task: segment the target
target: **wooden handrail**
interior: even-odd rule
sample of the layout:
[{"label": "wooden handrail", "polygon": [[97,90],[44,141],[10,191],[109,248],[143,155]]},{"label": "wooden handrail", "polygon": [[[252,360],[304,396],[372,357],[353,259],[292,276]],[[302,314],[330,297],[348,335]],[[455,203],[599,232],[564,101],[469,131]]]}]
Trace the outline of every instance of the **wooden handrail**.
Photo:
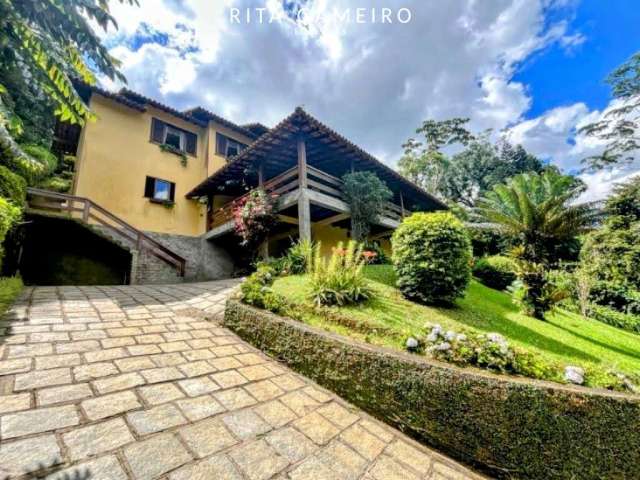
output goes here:
[{"label": "wooden handrail", "polygon": [[[35,188],[27,188],[28,194],[46,198],[67,201],[67,207],[54,204],[38,205],[46,208],[62,210],[69,212],[78,212],[82,214],[81,220],[88,224],[91,219],[95,221],[133,242],[138,250],[143,249],[177,269],[179,276],[184,276],[186,264],[185,259],[149,236],[86,197],[81,197]],[[122,228],[118,228],[92,212],[95,211]],[[74,202],[82,203],[82,208],[74,207]]]},{"label": "wooden handrail", "polygon": [[[309,165],[307,165],[307,172],[309,179],[306,184],[312,189],[339,199],[344,200],[343,188],[344,182],[339,178]],[[298,167],[296,166],[263,183],[262,187],[267,193],[284,194],[298,187],[299,183],[297,176],[298,172]],[[234,207],[251,193],[250,191],[218,208],[212,213],[209,228],[215,227],[230,221],[233,215],[232,211]],[[386,216],[397,219],[401,219],[403,211],[401,207],[391,202],[387,202],[384,208],[384,212]],[[285,183],[289,178],[294,180]]]}]

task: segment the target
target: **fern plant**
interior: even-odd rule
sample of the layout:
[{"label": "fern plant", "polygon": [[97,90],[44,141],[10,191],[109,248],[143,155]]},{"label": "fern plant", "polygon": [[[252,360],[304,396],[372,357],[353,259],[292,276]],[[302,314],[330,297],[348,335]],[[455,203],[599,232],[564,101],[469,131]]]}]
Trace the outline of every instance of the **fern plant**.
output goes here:
[{"label": "fern plant", "polygon": [[344,305],[358,303],[365,301],[371,297],[372,292],[363,274],[363,268],[366,263],[366,259],[363,255],[363,246],[351,240],[345,249],[341,241],[328,259],[321,254],[321,245],[317,244],[307,270],[311,277],[311,297],[314,303],[319,306]]}]

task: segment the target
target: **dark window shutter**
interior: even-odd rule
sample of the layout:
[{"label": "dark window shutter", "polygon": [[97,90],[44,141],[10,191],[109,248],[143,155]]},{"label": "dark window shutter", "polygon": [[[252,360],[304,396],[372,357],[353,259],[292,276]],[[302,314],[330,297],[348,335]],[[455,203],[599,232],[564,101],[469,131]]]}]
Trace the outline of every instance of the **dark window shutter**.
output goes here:
[{"label": "dark window shutter", "polygon": [[175,183],[171,182],[170,185],[170,201],[172,201],[172,203],[175,199]]},{"label": "dark window shutter", "polygon": [[161,121],[155,118],[152,118],[151,133],[151,141],[158,143],[164,143],[164,122]]},{"label": "dark window shutter", "polygon": [[197,151],[197,135],[193,133],[189,132],[185,132],[186,136],[186,151],[187,153],[195,156]]},{"label": "dark window shutter", "polygon": [[227,140],[225,136],[219,133],[216,133],[216,154],[224,156],[226,155],[226,146]]},{"label": "dark window shutter", "polygon": [[146,179],[145,186],[145,190],[144,197],[151,198],[153,198],[154,194],[154,189],[155,179],[152,177],[147,176]]}]

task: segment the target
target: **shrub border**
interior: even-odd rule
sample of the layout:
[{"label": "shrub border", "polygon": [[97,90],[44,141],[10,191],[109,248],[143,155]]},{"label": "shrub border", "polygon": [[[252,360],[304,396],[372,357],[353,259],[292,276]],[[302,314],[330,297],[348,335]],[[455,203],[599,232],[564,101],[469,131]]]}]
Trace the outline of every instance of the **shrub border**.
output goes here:
[{"label": "shrub border", "polygon": [[223,323],[245,340],[375,416],[423,442],[451,456],[501,478],[562,479],[640,478],[640,397],[601,390],[566,386],[514,377],[508,378],[472,369],[462,369],[411,355],[365,344],[248,306],[235,299],[228,299]]}]

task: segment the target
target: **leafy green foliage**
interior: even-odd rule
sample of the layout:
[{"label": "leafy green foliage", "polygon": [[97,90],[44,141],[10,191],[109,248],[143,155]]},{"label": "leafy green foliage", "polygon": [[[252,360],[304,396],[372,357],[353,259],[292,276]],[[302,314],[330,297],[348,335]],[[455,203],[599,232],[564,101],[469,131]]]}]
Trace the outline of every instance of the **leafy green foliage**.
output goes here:
[{"label": "leafy green foliage", "polygon": [[469,118],[455,118],[442,121],[427,120],[416,130],[416,134],[420,135],[425,139],[420,141],[411,138],[403,145],[404,153],[398,164],[400,173],[411,181],[433,194],[437,194],[449,164],[449,159],[440,150],[444,147],[455,144],[468,144],[474,137],[466,128]]},{"label": "leafy green foliage", "polygon": [[316,246],[312,262],[308,267],[311,277],[310,285],[313,302],[319,306],[342,305],[359,303],[369,299],[372,293],[362,272],[366,259],[362,256],[363,246],[351,240],[345,249],[341,241],[328,259],[322,256],[320,246]]},{"label": "leafy green foliage", "polygon": [[636,315],[623,313],[612,308],[596,304],[591,304],[589,307],[589,313],[591,317],[601,322],[611,325],[615,327],[634,332],[640,333],[640,314]]},{"label": "leafy green foliage", "polygon": [[561,368],[557,365],[553,365],[534,354],[518,349],[514,349],[502,335],[494,332],[483,334],[468,331],[458,332],[451,330],[444,330],[439,324],[433,325],[426,324],[427,334],[420,337],[420,344],[424,346],[424,352],[433,358],[463,366],[473,366],[502,373],[519,374],[534,378],[562,381]]},{"label": "leafy green foliage", "polygon": [[584,126],[578,132],[592,136],[607,143],[606,147],[601,154],[585,158],[583,161],[590,170],[597,170],[611,166],[621,162],[634,160],[635,153],[640,147],[640,137],[638,133],[640,118],[637,113],[640,106],[640,52],[637,52],[628,60],[611,73],[607,79],[607,83],[611,86],[613,97],[620,100],[619,105],[608,110],[600,120]]},{"label": "leafy green foliage", "polygon": [[23,283],[21,277],[4,277],[0,279],[0,316],[4,316],[5,312],[7,311],[23,289]]},{"label": "leafy green foliage", "polygon": [[495,256],[483,257],[476,261],[473,268],[473,275],[481,281],[486,286],[499,290],[504,290],[516,280],[516,275],[517,267],[514,261],[509,257],[494,255]]},{"label": "leafy green foliage", "polygon": [[368,235],[371,225],[375,223],[382,212],[385,205],[392,197],[392,193],[383,181],[379,179],[375,173],[363,171],[349,173],[343,176],[343,191],[346,201],[349,205],[351,214],[353,229],[353,238],[357,241],[364,241]]},{"label": "leafy green foliage", "polygon": [[522,146],[514,146],[503,139],[498,145],[491,144],[486,137],[481,137],[472,142],[461,152],[452,157],[440,185],[440,192],[443,197],[452,202],[457,202],[467,207],[473,207],[476,200],[495,185],[501,183],[518,174],[529,172],[541,173],[544,167],[541,161],[534,156],[526,152]]},{"label": "leafy green foliage", "polygon": [[[607,201],[605,211],[608,216],[605,221],[603,227],[586,236],[580,255],[583,267],[592,277],[596,286],[603,290],[614,292],[606,296],[619,295],[615,292],[640,291],[640,238],[640,176],[627,183],[618,187]],[[600,298],[593,298],[598,303],[620,308],[620,303]]]},{"label": "leafy green foliage", "polygon": [[16,206],[20,207],[25,204],[26,196],[26,182],[24,178],[14,173],[4,166],[0,165],[0,197],[3,197],[9,200]]},{"label": "leafy green foliage", "polygon": [[22,150],[42,165],[42,168],[38,176],[41,177],[49,175],[55,171],[58,166],[58,159],[48,148],[35,144],[28,144],[26,145],[21,145]]},{"label": "leafy green foliage", "polygon": [[289,248],[284,258],[283,268],[286,273],[293,274],[302,274],[307,272],[307,267],[311,264],[314,253],[315,246],[310,240],[300,240]]},{"label": "leafy green foliage", "polygon": [[[21,208],[15,205],[10,201],[0,196],[0,245],[4,242],[7,234],[20,219],[22,214]],[[2,247],[0,247],[0,257],[3,253]]]},{"label": "leafy green foliage", "polygon": [[477,202],[477,213],[487,221],[495,224],[498,230],[517,240],[518,247],[515,251],[519,267],[519,277],[524,285],[525,303],[536,318],[542,318],[554,295],[546,286],[546,271],[550,265],[558,245],[586,231],[595,224],[596,216],[594,208],[588,204],[575,204],[574,201],[585,187],[572,177],[562,175],[550,168],[541,174],[528,173],[515,176],[505,184],[497,185]]},{"label": "leafy green foliage", "polygon": [[462,223],[449,212],[437,212],[433,213],[416,213],[404,219],[393,235],[393,263],[398,278],[397,286],[406,298],[423,303],[451,303],[463,294],[470,280],[471,266],[471,250],[469,237]]},{"label": "leafy green foliage", "polygon": [[160,144],[159,147],[163,152],[171,153],[180,157],[180,162],[183,167],[186,167],[188,164],[188,159],[186,153],[172,145],[168,144]]}]

